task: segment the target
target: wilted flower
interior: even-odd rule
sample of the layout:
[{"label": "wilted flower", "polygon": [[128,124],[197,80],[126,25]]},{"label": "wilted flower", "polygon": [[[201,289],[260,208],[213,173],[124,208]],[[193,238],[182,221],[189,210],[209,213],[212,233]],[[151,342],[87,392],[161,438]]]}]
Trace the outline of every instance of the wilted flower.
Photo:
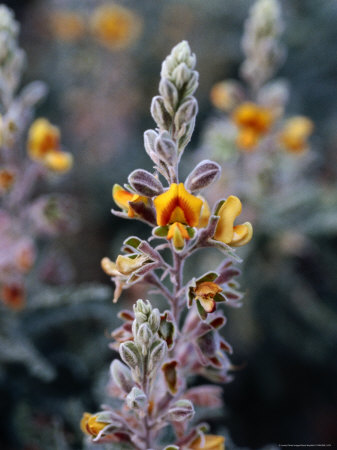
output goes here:
[{"label": "wilted flower", "polygon": [[92,32],[96,39],[104,46],[111,50],[123,49],[128,47],[139,37],[142,27],[142,22],[139,16],[129,9],[118,5],[104,4],[95,9],[91,18],[90,24]]},{"label": "wilted flower", "polygon": [[307,141],[313,131],[314,127],[313,122],[309,118],[302,116],[296,116],[287,120],[283,128],[280,133],[279,138],[281,143],[288,152],[293,153],[301,153],[308,149],[308,145]]},{"label": "wilted flower", "polygon": [[220,216],[213,239],[217,240],[234,247],[243,246],[251,240],[253,233],[252,225],[248,222],[234,226],[234,222],[237,216],[241,214],[242,206],[241,201],[235,196],[229,196],[226,201],[222,203],[222,204],[216,213],[216,215]]},{"label": "wilted flower", "polygon": [[204,435],[204,436],[197,439],[189,446],[190,450],[225,450],[225,439],[223,436],[211,435]]},{"label": "wilted flower", "polygon": [[207,318],[207,314],[211,313],[215,311],[217,302],[223,302],[227,300],[221,293],[223,290],[215,281],[219,274],[212,272],[210,272],[201,277],[193,282],[188,291],[188,306],[191,307],[194,300],[196,301],[198,312],[201,318],[204,320]]},{"label": "wilted flower", "polygon": [[251,102],[244,102],[233,111],[232,119],[238,128],[237,144],[240,149],[249,151],[255,148],[262,137],[269,131],[273,121],[273,116],[270,110]]},{"label": "wilted flower", "polygon": [[61,40],[70,42],[75,41],[81,38],[85,32],[85,24],[83,19],[80,14],[76,13],[75,11],[65,10],[59,10],[51,13],[49,17],[51,29],[56,38]]}]

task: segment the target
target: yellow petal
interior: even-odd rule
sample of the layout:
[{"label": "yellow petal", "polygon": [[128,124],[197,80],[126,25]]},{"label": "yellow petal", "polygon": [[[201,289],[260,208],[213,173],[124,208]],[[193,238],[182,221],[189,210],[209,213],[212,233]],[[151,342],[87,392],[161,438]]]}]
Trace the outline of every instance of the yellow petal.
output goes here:
[{"label": "yellow petal", "polygon": [[90,434],[87,428],[88,421],[91,417],[91,414],[87,412],[84,412],[80,422],[80,427],[83,433],[90,435],[88,434]]},{"label": "yellow petal", "polygon": [[236,140],[236,143],[239,148],[243,150],[250,151],[255,149],[258,143],[259,139],[259,134],[252,128],[243,128],[239,130]]},{"label": "yellow petal", "polygon": [[108,275],[112,277],[114,277],[120,275],[120,273],[117,269],[116,263],[115,263],[112,261],[107,257],[106,257],[101,260],[101,266],[104,272]]},{"label": "yellow petal", "polygon": [[216,304],[213,298],[211,297],[204,298],[202,297],[197,299],[199,300],[199,301],[204,310],[208,313],[210,313],[214,312],[216,308]]},{"label": "yellow petal", "polygon": [[141,267],[148,261],[148,257],[144,255],[139,255],[134,258],[131,258],[127,256],[123,255],[119,255],[117,258],[116,263],[116,267],[119,272],[124,275],[129,275]]},{"label": "yellow petal", "polygon": [[281,144],[290,152],[295,153],[300,153],[306,150],[308,146],[307,140],[313,131],[314,125],[312,121],[308,118],[303,116],[296,116],[289,119],[285,124],[279,136]]},{"label": "yellow petal", "polygon": [[113,199],[119,208],[125,211],[128,211],[129,207],[129,201],[132,201],[134,194],[123,189],[120,185],[116,184],[113,186],[113,190],[112,193]]},{"label": "yellow petal", "polygon": [[176,249],[181,249],[183,248],[185,243],[185,238],[186,240],[190,239],[190,237],[187,231],[185,226],[178,222],[175,222],[170,226],[168,231],[167,238],[169,240],[173,239],[173,244]]},{"label": "yellow petal", "polygon": [[253,130],[258,134],[265,134],[270,128],[272,124],[273,120],[273,116],[272,112],[268,109],[251,102],[245,102],[238,106],[235,110],[232,117],[234,121],[239,128],[249,128]]},{"label": "yellow petal", "polygon": [[53,171],[57,172],[62,173],[66,172],[70,170],[73,164],[73,157],[70,153],[61,151],[52,151],[48,153],[47,154],[44,159],[43,162],[47,168]]},{"label": "yellow petal", "polygon": [[211,435],[204,435],[205,445],[202,446],[202,442],[201,438],[199,438],[191,444],[190,449],[191,450],[225,450],[225,438],[221,436]]},{"label": "yellow petal", "polygon": [[157,216],[157,224],[160,226],[164,226],[170,223],[170,218],[175,209],[178,204],[178,186],[176,183],[172,183],[167,191],[161,194],[154,199],[154,205],[156,210]]},{"label": "yellow petal", "polygon": [[199,221],[198,228],[205,228],[207,225],[209,221],[209,219],[211,215],[211,211],[208,203],[206,199],[205,200],[202,196],[198,196],[202,201],[203,202],[201,212]]},{"label": "yellow petal", "polygon": [[229,245],[236,247],[242,246],[249,242],[251,239],[253,235],[253,230],[252,225],[248,222],[243,223],[245,224],[238,225],[234,227],[234,233],[233,238]]},{"label": "yellow petal", "polygon": [[200,215],[203,202],[201,199],[189,193],[185,188],[183,183],[180,183],[178,187],[178,198],[179,206],[183,211],[188,225],[192,227],[197,227],[199,223]]},{"label": "yellow petal", "polygon": [[60,148],[60,134],[59,129],[51,124],[46,118],[40,118],[35,120],[31,126],[28,133],[28,139],[27,146],[29,155],[32,159],[36,160],[40,160],[44,158],[49,152],[61,149]]},{"label": "yellow petal", "polygon": [[203,281],[205,282],[198,283],[194,291],[197,297],[208,297],[212,296],[213,297],[218,293],[222,292],[222,288],[217,284],[213,282],[209,281]]},{"label": "yellow petal", "polygon": [[238,197],[234,196],[230,196],[223,204],[218,212],[218,216],[220,216],[220,218],[214,235],[214,239],[228,244],[232,241],[234,233],[233,227],[236,217],[241,213],[242,207],[241,202]]}]

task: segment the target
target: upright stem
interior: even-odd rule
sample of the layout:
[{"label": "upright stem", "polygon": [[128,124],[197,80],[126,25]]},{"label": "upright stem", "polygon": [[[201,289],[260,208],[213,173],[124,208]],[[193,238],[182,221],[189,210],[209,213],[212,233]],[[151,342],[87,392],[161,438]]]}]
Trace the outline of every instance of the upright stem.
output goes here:
[{"label": "upright stem", "polygon": [[179,330],[179,325],[180,307],[179,302],[180,298],[180,292],[182,287],[183,271],[184,260],[181,255],[175,252],[172,247],[173,258],[174,264],[173,269],[175,276],[175,282],[174,286],[172,310],[173,316],[176,322]]}]

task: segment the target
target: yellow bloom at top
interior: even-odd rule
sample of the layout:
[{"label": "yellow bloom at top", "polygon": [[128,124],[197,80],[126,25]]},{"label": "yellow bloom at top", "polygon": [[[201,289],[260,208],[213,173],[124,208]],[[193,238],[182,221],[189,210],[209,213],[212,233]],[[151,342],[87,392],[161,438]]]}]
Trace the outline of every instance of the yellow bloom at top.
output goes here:
[{"label": "yellow bloom at top", "polygon": [[89,413],[85,412],[82,417],[80,424],[80,427],[82,431],[86,434],[96,437],[99,433],[108,423],[104,422],[97,421],[97,415],[93,415]]},{"label": "yellow bloom at top", "polygon": [[31,159],[41,163],[54,172],[64,173],[71,169],[73,162],[73,158],[71,154],[61,150],[60,141],[60,132],[58,128],[50,123],[47,119],[41,118],[35,120],[31,126],[28,133],[28,141],[27,143],[28,153]]},{"label": "yellow bloom at top", "polygon": [[193,227],[197,227],[199,223],[201,209],[203,205],[203,201],[199,198],[189,193],[185,188],[183,183],[177,184],[173,182],[168,190],[154,199],[154,203],[157,214],[157,223],[160,227],[178,222]]},{"label": "yellow bloom at top", "polygon": [[252,225],[248,222],[234,226],[234,222],[237,216],[241,214],[242,206],[241,201],[235,196],[229,196],[225,202],[222,205],[217,213],[220,218],[213,237],[214,239],[225,243],[233,247],[243,246],[251,240],[253,233]]},{"label": "yellow bloom at top", "polygon": [[34,160],[38,161],[44,159],[47,154],[51,152],[60,150],[60,132],[58,128],[50,123],[47,119],[43,118],[39,118],[34,121],[29,130],[28,135],[28,142],[27,144],[29,156]]},{"label": "yellow bloom at top", "polygon": [[90,24],[92,32],[96,39],[104,46],[111,50],[116,50],[129,47],[139,36],[142,26],[141,19],[134,13],[130,10],[121,6],[110,4],[103,4],[95,9],[91,18]]},{"label": "yellow bloom at top", "polygon": [[232,118],[239,130],[237,140],[238,148],[249,151],[255,148],[259,141],[270,129],[273,122],[273,115],[271,111],[252,102],[245,102],[238,106],[233,113]]},{"label": "yellow bloom at top", "polygon": [[61,40],[71,42],[75,41],[79,39],[84,35],[85,31],[85,26],[84,21],[81,15],[73,11],[60,10],[52,12],[49,18],[50,22],[51,29],[56,38]]},{"label": "yellow bloom at top", "polygon": [[203,439],[199,438],[192,443],[189,448],[191,450],[225,450],[225,439],[223,436],[211,435],[205,435],[204,438],[204,445],[202,445],[202,440]]},{"label": "yellow bloom at top", "polygon": [[301,153],[305,151],[308,147],[307,141],[310,136],[313,132],[314,126],[313,122],[308,118],[303,116],[296,116],[287,120],[283,128],[280,133],[279,138],[281,143],[288,152],[295,153]]}]

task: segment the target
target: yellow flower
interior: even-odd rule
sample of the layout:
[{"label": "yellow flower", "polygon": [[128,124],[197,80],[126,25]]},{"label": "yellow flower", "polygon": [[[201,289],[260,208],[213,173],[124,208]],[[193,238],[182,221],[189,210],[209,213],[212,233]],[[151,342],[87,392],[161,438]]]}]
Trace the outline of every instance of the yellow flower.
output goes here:
[{"label": "yellow flower", "polygon": [[235,107],[238,101],[239,93],[239,89],[235,82],[231,81],[222,81],[214,84],[210,92],[210,98],[213,105],[217,108],[223,111],[228,111]]},{"label": "yellow flower", "polygon": [[280,133],[279,138],[281,143],[288,152],[295,153],[301,153],[305,151],[308,147],[307,140],[313,132],[314,126],[313,122],[309,118],[302,116],[295,116],[295,117],[288,119]]},{"label": "yellow flower", "polygon": [[235,196],[230,196],[221,206],[217,214],[220,218],[213,238],[224,243],[234,247],[243,246],[251,240],[253,233],[252,225],[247,221],[243,224],[234,226],[234,222],[237,216],[241,214],[242,206],[241,201]]},{"label": "yellow flower", "polygon": [[29,156],[34,160],[41,161],[45,158],[48,153],[58,151],[60,150],[60,134],[59,129],[51,124],[48,120],[43,118],[39,118],[34,121],[29,130],[28,135],[28,142],[27,144]]},{"label": "yellow flower", "polygon": [[259,140],[269,131],[273,122],[273,114],[268,109],[251,102],[245,102],[238,106],[233,113],[232,118],[238,129],[238,134],[237,143],[238,147],[244,150],[252,150],[257,145]]},{"label": "yellow flower", "polygon": [[122,6],[107,4],[103,4],[95,9],[91,18],[90,24],[92,32],[96,39],[104,46],[111,50],[123,49],[128,47],[138,38],[141,31],[142,25],[141,19],[132,11]]},{"label": "yellow flower", "polygon": [[85,26],[83,18],[79,14],[75,12],[64,10],[60,10],[58,11],[54,11],[49,17],[51,29],[53,33],[57,38],[61,40],[70,42],[75,41],[81,38],[85,32]]},{"label": "yellow flower", "polygon": [[142,202],[146,204],[148,203],[147,197],[141,196],[128,191],[124,189],[119,185],[115,184],[112,192],[113,198],[118,207],[127,213],[130,218],[136,217],[136,214],[129,202]]},{"label": "yellow flower", "polygon": [[202,439],[200,438],[196,439],[191,445],[189,448],[191,450],[225,450],[225,438],[221,436],[213,435],[205,435],[204,438],[205,442],[203,446],[202,443]]},{"label": "yellow flower", "polygon": [[203,202],[200,198],[194,196],[187,191],[182,183],[178,184],[172,183],[168,190],[154,199],[154,203],[157,214],[157,223],[159,226],[163,226],[177,222],[193,227],[198,226]]},{"label": "yellow flower", "polygon": [[190,239],[190,235],[186,227],[197,227],[199,224],[202,208],[204,203],[203,199],[197,197],[191,194],[187,191],[182,183],[178,184],[172,183],[168,190],[154,199],[154,204],[157,215],[157,224],[161,227],[169,226],[166,238],[173,241],[173,244],[176,249],[182,249],[186,240]]},{"label": "yellow flower", "polygon": [[70,153],[61,151],[52,151],[54,152],[50,152],[45,156],[44,163],[47,168],[53,171],[62,173],[66,172],[70,170],[73,164],[73,157]]},{"label": "yellow flower", "polygon": [[109,424],[105,422],[103,422],[97,421],[97,415],[93,415],[89,413],[85,412],[82,417],[80,424],[80,427],[83,432],[89,435],[96,437],[103,428]]}]

